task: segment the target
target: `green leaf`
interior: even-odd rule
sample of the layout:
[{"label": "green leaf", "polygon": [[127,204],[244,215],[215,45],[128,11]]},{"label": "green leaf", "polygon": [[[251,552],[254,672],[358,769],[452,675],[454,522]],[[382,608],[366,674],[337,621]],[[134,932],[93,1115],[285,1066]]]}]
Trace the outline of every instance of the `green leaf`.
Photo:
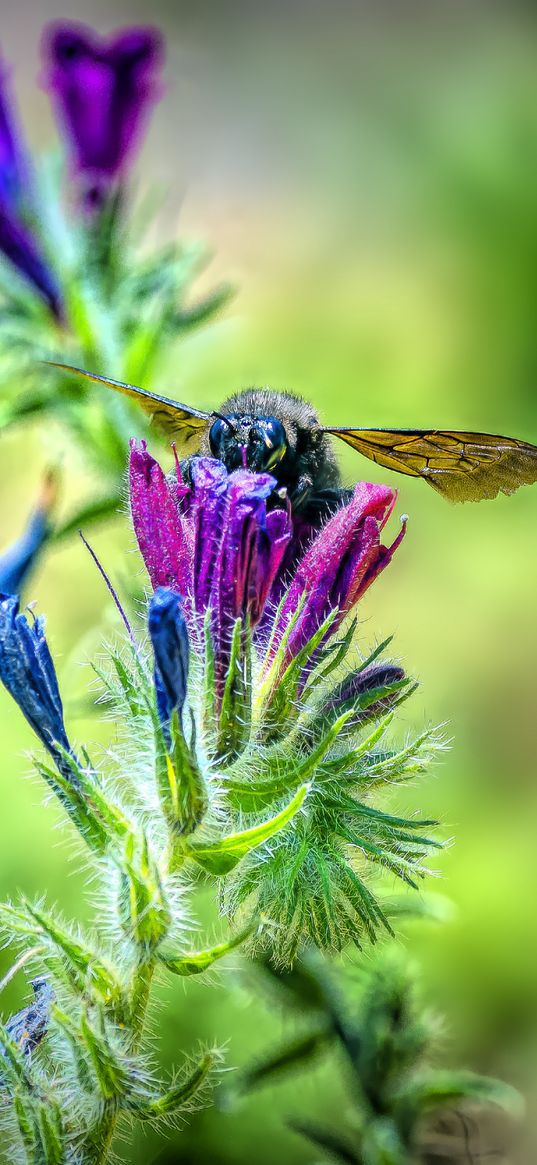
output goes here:
[{"label": "green leaf", "polygon": [[38,1124],[43,1155],[40,1164],[45,1165],[64,1165],[65,1159],[64,1139],[61,1112],[59,1106],[49,1098],[45,1101],[42,1101],[39,1106]]},{"label": "green leaf", "polygon": [[447,896],[435,893],[421,891],[412,895],[404,893],[381,897],[382,908],[387,918],[395,920],[410,920],[418,918],[442,923],[451,922],[456,916],[456,906]]},{"label": "green leaf", "polygon": [[52,534],[52,542],[58,542],[63,541],[80,530],[117,516],[123,512],[124,506],[124,500],[122,494],[114,492],[100,498],[93,499],[81,507],[66,519],[63,523],[56,526]]},{"label": "green leaf", "polygon": [[150,853],[146,835],[130,836],[126,839],[124,855],[116,858],[120,876],[120,883],[118,909],[120,920],[127,937],[141,948],[145,956],[153,954],[160,943],[166,936],[170,928],[171,914],[158,865]]},{"label": "green leaf", "polygon": [[476,1101],[501,1107],[513,1116],[520,1118],[524,1112],[524,1102],[517,1090],[498,1080],[465,1071],[446,1071],[438,1070],[424,1073],[413,1077],[408,1084],[401,1089],[395,1102],[394,1111],[402,1128],[411,1131],[415,1128],[420,1118],[431,1109],[441,1105],[469,1101]]},{"label": "green leaf", "polygon": [[220,1058],[219,1054],[215,1052],[207,1052],[188,1074],[181,1079],[162,1095],[148,1102],[144,1105],[136,1105],[136,1112],[141,1119],[156,1120],[176,1117],[182,1110],[191,1111],[193,1103],[197,1099],[207,1083]]},{"label": "green leaf", "polygon": [[106,852],[116,842],[122,839],[130,832],[132,827],[120,809],[113,804],[99,785],[96,774],[88,767],[84,768],[75,758],[58,744],[56,744],[65,766],[70,771],[70,777],[58,769],[54,770],[40,760],[34,759],[36,769],[58,797],[89,848],[100,853]]},{"label": "green leaf", "polygon": [[302,1069],[308,1067],[333,1040],[333,1032],[330,1025],[326,1024],[313,1031],[301,1035],[264,1057],[259,1059],[240,1073],[237,1086],[241,1092],[249,1092],[265,1084],[270,1084],[298,1068]]},{"label": "green leaf", "polygon": [[113,1047],[102,1023],[98,1031],[91,1025],[87,1016],[83,1013],[80,1020],[80,1038],[86,1050],[100,1092],[104,1100],[109,1101],[128,1094],[131,1087],[132,1068],[121,1052]]},{"label": "green leaf", "polygon": [[317,770],[327,753],[336,741],[351,714],[347,712],[340,717],[328,730],[323,738],[298,767],[292,765],[285,754],[273,756],[272,761],[279,769],[284,768],[283,774],[267,780],[241,782],[232,778],[225,782],[225,789],[231,805],[245,812],[256,812],[314,778]]},{"label": "green leaf", "polygon": [[304,1137],[317,1147],[326,1152],[331,1159],[346,1165],[363,1165],[364,1158],[352,1149],[345,1138],[339,1132],[319,1126],[313,1121],[293,1118],[288,1123],[290,1128],[295,1132]]},{"label": "green leaf", "polygon": [[[121,1009],[124,1005],[124,998],[121,983],[116,973],[90,948],[64,930],[55,918],[38,907],[25,902],[25,909],[28,913],[30,925],[33,921],[33,933],[40,938],[45,938],[55,947],[59,948],[63,956],[73,984],[77,989],[95,996],[108,1006]],[[5,909],[0,906],[0,917]]]},{"label": "green leaf", "polygon": [[208,872],[217,876],[227,874],[247,854],[273,837],[286,827],[300,810],[309,790],[309,786],[305,785],[299,789],[289,804],[271,819],[249,829],[221,839],[212,843],[190,842],[187,849],[188,855],[193,858]]},{"label": "green leaf", "polygon": [[282,668],[285,658],[288,639],[303,606],[302,601],[286,629],[266,677],[262,681],[258,701],[261,706],[259,732],[265,740],[277,739],[284,732],[288,732],[290,725],[298,716],[298,698],[300,684],[304,670],[327,634],[338,614],[337,610],[331,611],[311,638],[294,657],[292,661],[282,673]]},{"label": "green leaf", "polygon": [[78,1083],[83,1090],[92,1093],[94,1086],[94,1077],[91,1070],[89,1057],[81,1036],[80,1029],[77,1023],[55,1003],[51,1009],[51,1018],[60,1029],[70,1047]]},{"label": "green leaf", "polygon": [[172,318],[171,325],[174,331],[184,331],[192,329],[213,318],[230,300],[235,294],[235,288],[229,283],[224,283],[211,291],[208,295],[191,306],[176,313]]},{"label": "green leaf", "polygon": [[160,961],[173,973],[183,977],[201,974],[209,968],[217,961],[242,944],[252,933],[255,927],[251,926],[228,940],[207,949],[175,957],[164,954],[159,954]]}]

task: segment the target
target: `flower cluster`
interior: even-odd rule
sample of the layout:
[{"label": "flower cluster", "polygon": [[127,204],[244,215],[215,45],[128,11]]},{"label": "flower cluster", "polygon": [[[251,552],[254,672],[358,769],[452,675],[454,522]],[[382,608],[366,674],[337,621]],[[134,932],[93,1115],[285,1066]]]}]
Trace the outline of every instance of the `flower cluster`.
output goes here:
[{"label": "flower cluster", "polygon": [[[435,843],[421,831],[434,822],[396,817],[370,803],[376,788],[405,779],[424,765],[433,742],[428,732],[400,750],[384,743],[395,706],[413,690],[401,667],[377,660],[385,644],[357,663],[353,646],[356,603],[390,561],[405,532],[405,526],[389,546],[380,537],[397,498],[390,488],[359,482],[349,503],[337,511],[305,549],[294,535],[292,516],[270,475],[238,470],[228,474],[222,463],[208,458],[192,459],[184,480],[180,466],[168,477],[144,445],[132,444],[130,466],[131,508],[135,532],[159,606],[165,593],[182,606],[181,649],[170,648],[178,658],[175,705],[182,710],[186,699],[196,726],[196,757],[207,806],[198,820],[200,845],[212,840],[212,801],[232,828],[255,827],[262,815],[284,809],[301,788],[308,793],[290,828],[246,856],[225,881],[221,899],[230,915],[251,924],[263,917],[266,925],[250,942],[270,949],[276,960],[290,964],[306,939],[324,948],[341,949],[349,940],[359,945],[389,923],[368,882],[367,866],[374,862],[412,885],[423,871],[423,859]],[[187,666],[186,637],[190,642],[190,670]]]},{"label": "flower cluster", "polygon": [[130,172],[156,101],[161,97],[165,43],[158,29],[133,26],[104,39],[82,25],[62,21],[46,28],[43,36],[41,81],[51,98],[67,160],[66,174],[62,162],[30,157],[13,100],[8,69],[0,64],[0,348],[0,429],[53,413],[66,427],[85,461],[97,472],[101,492],[89,497],[64,524],[65,534],[116,513],[120,506],[128,435],[146,431],[147,422],[131,404],[53,367],[54,360],[148,386],[164,359],[190,330],[210,321],[231,294],[224,285],[193,303],[190,286],[209,256],[202,245],[174,242],[148,250],[129,193]]}]

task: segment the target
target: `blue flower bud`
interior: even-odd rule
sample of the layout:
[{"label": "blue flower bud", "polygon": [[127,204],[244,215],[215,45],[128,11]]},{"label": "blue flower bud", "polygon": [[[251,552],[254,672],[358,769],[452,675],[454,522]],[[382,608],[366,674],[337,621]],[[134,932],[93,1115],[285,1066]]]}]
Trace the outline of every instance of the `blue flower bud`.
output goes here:
[{"label": "blue flower bud", "polygon": [[36,734],[51,754],[59,768],[63,770],[64,759],[58,745],[66,751],[71,752],[63,721],[63,709],[54,666],[44,633],[44,621],[41,616],[30,625],[26,616],[19,611],[19,601],[16,595],[8,596],[0,595],[0,678]]},{"label": "blue flower bud", "polygon": [[173,711],[177,711],[180,723],[186,696],[189,660],[189,644],[187,626],[181,608],[181,595],[167,587],[158,587],[149,604],[148,627],[155,658],[155,682],[158,712],[167,740],[169,736],[169,727]]}]

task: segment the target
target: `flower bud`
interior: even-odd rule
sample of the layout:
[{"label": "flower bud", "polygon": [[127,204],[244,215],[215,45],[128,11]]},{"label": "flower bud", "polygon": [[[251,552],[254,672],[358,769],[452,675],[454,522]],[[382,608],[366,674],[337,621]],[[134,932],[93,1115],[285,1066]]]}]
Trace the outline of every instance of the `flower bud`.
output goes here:
[{"label": "flower bud", "polygon": [[389,710],[398,697],[400,689],[408,682],[405,678],[404,670],[399,666],[387,663],[377,663],[358,671],[349,673],[333,692],[327,702],[326,709],[337,716],[349,709],[355,708],[350,723],[356,724],[363,720],[374,718]]},{"label": "flower bud", "polygon": [[71,780],[72,773],[61,751],[72,753],[66,733],[63,718],[63,708],[54,666],[44,633],[44,621],[41,616],[30,626],[25,615],[19,612],[19,600],[15,595],[0,597],[0,678],[38,737],[52,755],[59,769]]},{"label": "flower bud", "polygon": [[155,682],[158,712],[167,741],[170,737],[170,724],[173,712],[177,711],[180,725],[186,696],[189,662],[189,643],[187,625],[181,609],[181,595],[167,587],[159,587],[152,597],[149,608],[148,625],[155,658]]}]

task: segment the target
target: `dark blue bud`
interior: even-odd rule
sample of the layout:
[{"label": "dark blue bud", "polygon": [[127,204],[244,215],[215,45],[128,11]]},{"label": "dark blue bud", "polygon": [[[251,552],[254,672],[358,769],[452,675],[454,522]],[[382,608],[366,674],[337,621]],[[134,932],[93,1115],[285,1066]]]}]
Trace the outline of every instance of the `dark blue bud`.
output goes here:
[{"label": "dark blue bud", "polygon": [[148,627],[155,658],[155,682],[158,712],[167,740],[169,740],[169,727],[173,711],[177,711],[180,723],[186,696],[189,661],[189,644],[187,626],[181,607],[181,595],[167,587],[158,587],[149,604]]},{"label": "dark blue bud", "polygon": [[61,770],[65,767],[59,745],[66,751],[71,751],[64,725],[62,704],[55,669],[45,637],[43,617],[38,618],[30,625],[26,616],[19,611],[19,601],[17,596],[0,595],[0,678],[36,734],[51,754]]},{"label": "dark blue bud", "polygon": [[339,713],[344,711],[355,703],[355,714],[351,720],[355,723],[377,716],[390,709],[398,698],[405,681],[405,674],[403,668],[390,663],[379,663],[368,666],[359,671],[350,673],[339,684],[329,698],[328,707]]}]

